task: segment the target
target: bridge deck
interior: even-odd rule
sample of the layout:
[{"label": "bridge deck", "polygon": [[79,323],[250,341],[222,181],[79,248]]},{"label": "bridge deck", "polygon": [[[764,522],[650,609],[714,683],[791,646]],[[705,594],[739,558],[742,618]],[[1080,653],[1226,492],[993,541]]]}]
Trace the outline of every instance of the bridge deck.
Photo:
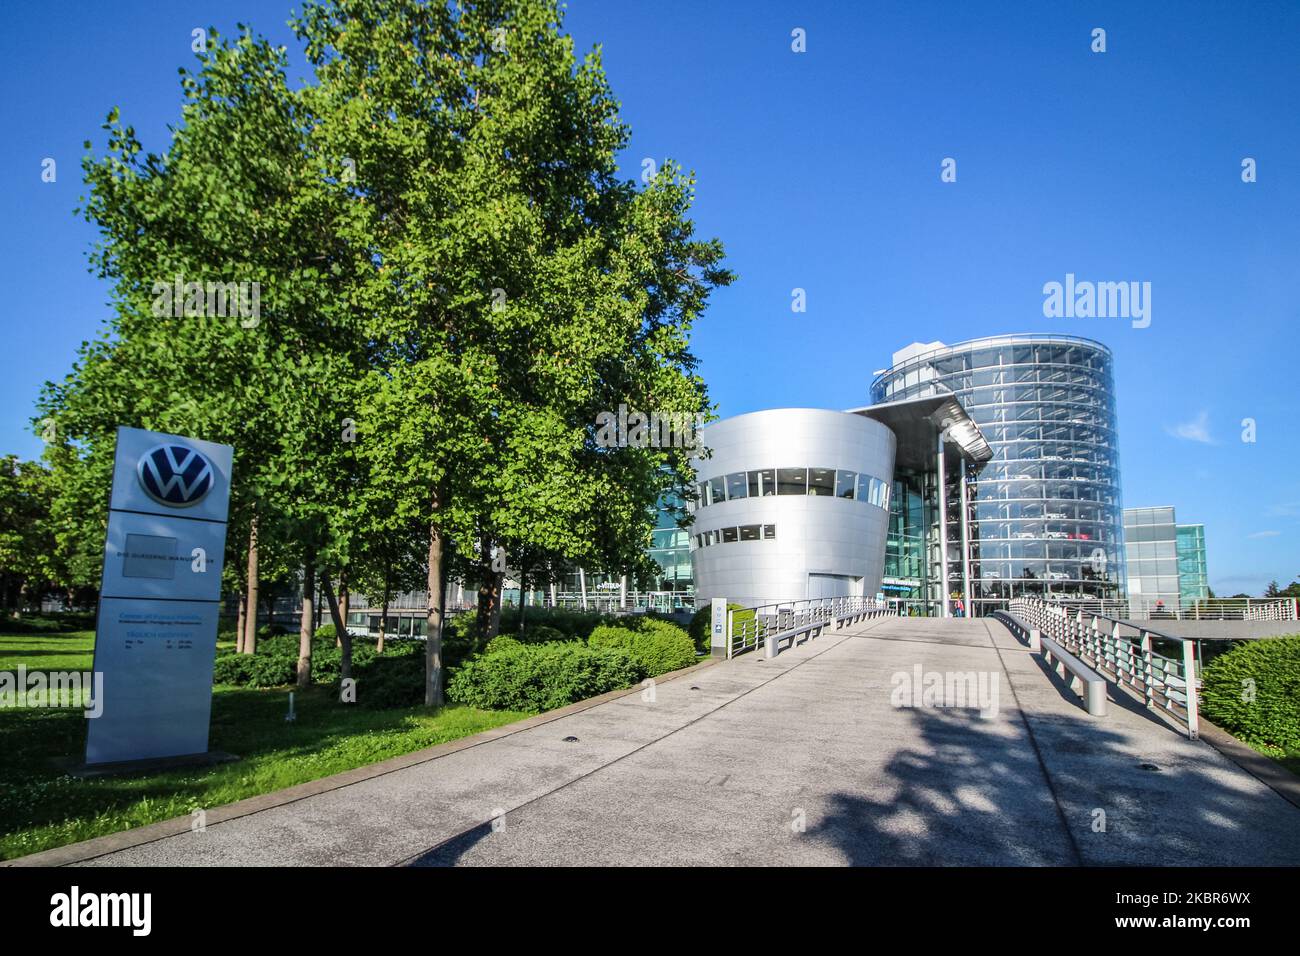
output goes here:
[{"label": "bridge deck", "polygon": [[[653,704],[633,694],[410,766],[209,826],[91,858],[93,864],[416,864],[1300,864],[1300,810],[1203,742],[1190,741],[1113,690],[1107,718],[1090,718],[1073,695],[997,622],[977,620],[884,619],[824,635],[766,662],[753,653],[659,684]],[[895,707],[893,676],[972,671],[998,683],[997,711],[983,718],[974,707]]]}]

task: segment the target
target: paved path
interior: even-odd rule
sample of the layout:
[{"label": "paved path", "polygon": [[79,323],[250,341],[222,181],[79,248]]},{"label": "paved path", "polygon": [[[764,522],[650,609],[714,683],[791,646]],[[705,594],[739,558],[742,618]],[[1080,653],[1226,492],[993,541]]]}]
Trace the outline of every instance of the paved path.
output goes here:
[{"label": "paved path", "polygon": [[[171,864],[207,865],[765,864],[1300,864],[1300,810],[1206,744],[1188,740],[1113,689],[1108,716],[1095,719],[1000,623],[977,620],[883,619],[825,635],[768,661],[751,654],[659,683],[653,703],[636,693],[361,782],[92,859],[94,865]],[[998,684],[998,710],[985,718],[973,707],[895,707],[893,677],[921,672],[972,672]]]}]

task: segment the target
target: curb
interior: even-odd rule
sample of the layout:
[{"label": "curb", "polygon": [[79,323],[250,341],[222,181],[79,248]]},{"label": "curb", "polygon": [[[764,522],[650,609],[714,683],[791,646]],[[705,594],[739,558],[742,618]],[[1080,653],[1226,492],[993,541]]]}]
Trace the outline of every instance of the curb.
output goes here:
[{"label": "curb", "polygon": [[[217,807],[206,812],[206,825],[211,826],[285,805],[382,776],[519,733],[621,698],[641,693],[640,684],[614,691],[495,728],[367,765]],[[181,816],[0,862],[0,867],[52,867],[67,866],[190,832],[193,818]],[[706,658],[701,662],[654,678],[657,684],[670,681],[711,667],[719,661]]]},{"label": "curb", "polygon": [[1241,768],[1252,775],[1293,805],[1300,807],[1300,778],[1270,758],[1258,752],[1200,715],[1200,738]]}]

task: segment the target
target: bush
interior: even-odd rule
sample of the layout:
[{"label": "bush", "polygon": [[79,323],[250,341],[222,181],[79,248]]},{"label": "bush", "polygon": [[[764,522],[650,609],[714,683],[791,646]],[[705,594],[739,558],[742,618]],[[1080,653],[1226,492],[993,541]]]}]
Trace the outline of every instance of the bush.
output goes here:
[{"label": "bush", "polygon": [[73,612],[60,612],[45,614],[24,614],[18,617],[3,616],[0,620],[0,629],[6,633],[21,634],[50,634],[86,630],[94,630],[96,626],[95,615]]},{"label": "bush", "polygon": [[[524,616],[525,628],[530,629],[538,625],[554,629],[572,639],[586,640],[594,628],[602,624],[613,623],[617,620],[613,616],[593,611],[586,611],[563,608],[544,608],[528,607]],[[514,633],[518,631],[520,609],[516,606],[502,609],[500,631]]]},{"label": "bush", "polygon": [[[1203,670],[1202,707],[1207,717],[1244,741],[1279,757],[1300,750],[1300,635],[1249,641],[1217,657]],[[1253,686],[1253,701],[1247,691]]]},{"label": "bush", "polygon": [[[696,610],[688,627],[688,633],[696,649],[704,653],[709,653],[711,645],[712,607],[710,602]],[[746,614],[749,619],[753,619],[753,612],[738,604],[728,603],[727,607],[729,611],[739,612],[733,618],[733,623],[742,620]]]},{"label": "bush", "polygon": [[454,668],[473,657],[482,650],[484,642],[478,631],[476,617],[473,612],[462,612],[448,617],[444,623],[443,629],[442,650],[444,667]]},{"label": "bush", "polygon": [[297,655],[289,656],[283,654],[259,653],[253,654],[232,653],[219,656],[214,662],[213,683],[258,688],[274,687],[292,683],[296,680]]},{"label": "bush", "polygon": [[313,637],[313,642],[317,641],[333,643],[337,642],[337,632],[333,623],[328,623],[322,625],[315,630]]},{"label": "bush", "polygon": [[470,660],[453,673],[447,689],[449,700],[481,708],[538,712],[559,707],[600,694],[634,685],[646,675],[642,667],[625,652],[590,647],[574,642],[522,646]]},{"label": "bush", "polygon": [[522,633],[516,635],[518,640],[523,643],[534,644],[557,642],[580,639],[545,624],[527,625]]},{"label": "bush", "polygon": [[257,630],[257,636],[259,639],[270,638],[276,636],[287,634],[287,629],[279,624],[268,624],[261,627]]},{"label": "bush", "polygon": [[511,636],[507,635],[499,635],[489,641],[483,651],[484,654],[489,654],[498,653],[524,646],[522,642]]},{"label": "bush", "polygon": [[425,673],[423,653],[414,653],[419,649],[412,645],[408,651],[403,653],[377,655],[363,665],[354,668],[358,705],[369,708],[384,708],[417,706],[424,704],[424,681]]},{"label": "bush", "polygon": [[625,627],[600,626],[593,631],[589,639],[589,647],[616,649],[629,654],[643,669],[647,675],[653,677],[694,664],[696,660],[695,648],[685,631],[667,622],[655,621],[653,627],[639,621],[636,629]]}]

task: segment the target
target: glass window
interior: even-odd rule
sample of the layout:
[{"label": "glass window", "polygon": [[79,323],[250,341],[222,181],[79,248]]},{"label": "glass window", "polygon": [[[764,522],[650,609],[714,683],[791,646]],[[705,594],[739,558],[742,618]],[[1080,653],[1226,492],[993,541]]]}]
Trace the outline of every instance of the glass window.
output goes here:
[{"label": "glass window", "polygon": [[869,487],[867,500],[870,504],[879,506],[881,497],[883,482],[873,476],[869,480]]},{"label": "glass window", "polygon": [[761,527],[759,524],[752,525],[740,526],[739,531],[739,539],[742,541],[750,541],[759,540]]},{"label": "glass window", "polygon": [[775,539],[776,535],[775,529],[775,525],[769,524],[763,526],[763,539]]},{"label": "glass window", "polygon": [[722,541],[725,543],[736,542],[738,539],[738,535],[737,528],[732,527],[722,529]]},{"label": "glass window", "polygon": [[833,496],[835,483],[835,471],[831,469],[821,469],[815,468],[809,470],[809,478],[808,495]]},{"label": "glass window", "polygon": [[837,470],[836,475],[836,496],[842,498],[853,499],[855,496],[855,489],[857,478],[857,473],[843,470]]},{"label": "glass window", "polygon": [[726,476],[727,493],[729,500],[740,499],[747,497],[747,478],[745,472],[737,472]]},{"label": "glass window", "polygon": [[773,495],[777,494],[775,469],[770,469],[748,472],[748,497],[756,497]]},{"label": "glass window", "polygon": [[803,495],[807,493],[807,470],[803,468],[783,468],[777,470],[778,495]]},{"label": "glass window", "polygon": [[710,494],[710,503],[713,504],[724,502],[726,498],[725,478],[721,477],[717,477],[709,480]]},{"label": "glass window", "polygon": [[701,482],[698,486],[698,507],[705,507],[711,503],[709,496],[707,482]]},{"label": "glass window", "polygon": [[888,511],[890,506],[891,483],[887,482],[882,482],[881,501],[881,507]]},{"label": "glass window", "polygon": [[870,489],[871,483],[876,480],[865,474],[859,474],[857,480],[856,499],[862,501],[870,501]]}]

